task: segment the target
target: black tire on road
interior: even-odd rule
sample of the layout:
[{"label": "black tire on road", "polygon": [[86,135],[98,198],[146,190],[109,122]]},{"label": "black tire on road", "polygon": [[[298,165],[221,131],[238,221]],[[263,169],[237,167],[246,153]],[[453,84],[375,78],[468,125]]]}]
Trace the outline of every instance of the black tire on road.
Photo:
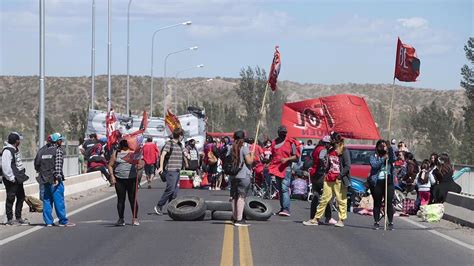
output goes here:
[{"label": "black tire on road", "polygon": [[231,202],[221,201],[204,201],[206,202],[207,210],[214,211],[232,211],[232,206]]},{"label": "black tire on road", "polygon": [[192,196],[187,196],[185,197],[177,198],[171,201],[168,205],[168,214],[173,220],[182,221],[192,221],[197,220],[205,215],[206,205],[204,199],[198,197]]},{"label": "black tire on road", "polygon": [[215,220],[226,220],[224,221],[232,220],[232,212],[230,211],[213,211],[212,214],[212,219]]},{"label": "black tire on road", "polygon": [[259,198],[255,197],[248,197],[246,200],[244,210],[244,214],[247,220],[267,221],[273,214],[273,210],[271,206],[266,202]]}]

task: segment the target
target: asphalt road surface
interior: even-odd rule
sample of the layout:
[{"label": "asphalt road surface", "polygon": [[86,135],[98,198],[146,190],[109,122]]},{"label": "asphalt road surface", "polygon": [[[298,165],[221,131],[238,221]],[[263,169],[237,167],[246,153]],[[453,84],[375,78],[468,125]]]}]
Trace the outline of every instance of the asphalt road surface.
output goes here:
[{"label": "asphalt road surface", "polygon": [[[235,228],[227,222],[210,220],[191,222],[179,222],[171,220],[167,215],[158,216],[153,213],[153,207],[164,189],[162,181],[154,181],[152,189],[143,189],[139,191],[139,212],[140,226],[131,226],[131,213],[128,204],[126,210],[126,227],[113,227],[117,218],[115,193],[111,188],[96,190],[68,201],[68,211],[72,214],[70,219],[78,225],[72,228],[48,227],[38,226],[42,221],[40,214],[29,215],[31,221],[38,225],[26,226],[0,226],[0,265],[221,265],[474,265],[474,234],[472,230],[449,225],[438,224],[434,227],[402,218],[396,218],[394,231],[371,230],[372,218],[350,213],[344,229],[325,225],[306,227],[300,223],[309,217],[309,203],[302,201],[292,201],[292,216],[288,218],[274,216],[267,222],[248,222],[252,225],[247,228]],[[180,190],[180,195],[196,195],[211,200],[228,200],[228,191],[191,190]],[[270,201],[277,210],[278,201]]]}]

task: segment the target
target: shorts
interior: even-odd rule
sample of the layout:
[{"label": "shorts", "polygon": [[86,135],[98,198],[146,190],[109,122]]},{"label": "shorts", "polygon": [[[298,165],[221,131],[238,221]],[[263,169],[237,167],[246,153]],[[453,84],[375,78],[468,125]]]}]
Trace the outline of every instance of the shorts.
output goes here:
[{"label": "shorts", "polygon": [[144,169],[145,167],[145,173],[147,176],[151,176],[155,174],[155,165],[153,164],[145,164]]},{"label": "shorts", "polygon": [[246,178],[242,179],[233,177],[231,180],[231,186],[230,195],[233,199],[237,199],[239,197],[245,197],[247,196],[250,189],[251,182],[250,179]]}]

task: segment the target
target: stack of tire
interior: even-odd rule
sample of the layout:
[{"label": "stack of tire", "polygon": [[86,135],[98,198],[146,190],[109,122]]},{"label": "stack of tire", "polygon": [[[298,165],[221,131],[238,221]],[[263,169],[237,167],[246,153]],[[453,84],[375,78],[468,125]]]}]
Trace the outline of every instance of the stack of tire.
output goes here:
[{"label": "stack of tire", "polygon": [[[213,220],[232,220],[232,207],[231,202],[225,201],[206,201],[200,197],[192,196],[186,196],[175,199],[168,204],[168,214],[173,220],[182,221],[190,221],[203,220],[207,217]],[[246,200],[244,210],[244,216],[246,220],[264,221],[268,220],[273,215],[273,211],[270,205],[261,199],[256,197],[248,197]]]}]

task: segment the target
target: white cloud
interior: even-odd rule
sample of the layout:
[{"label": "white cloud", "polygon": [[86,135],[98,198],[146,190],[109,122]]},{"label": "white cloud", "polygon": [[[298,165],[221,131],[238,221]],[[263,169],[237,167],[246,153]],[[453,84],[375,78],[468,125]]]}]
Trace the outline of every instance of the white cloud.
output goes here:
[{"label": "white cloud", "polygon": [[398,22],[404,27],[410,29],[424,29],[428,28],[428,22],[426,19],[419,17],[414,17],[410,18],[403,18],[397,19],[397,23]]}]

